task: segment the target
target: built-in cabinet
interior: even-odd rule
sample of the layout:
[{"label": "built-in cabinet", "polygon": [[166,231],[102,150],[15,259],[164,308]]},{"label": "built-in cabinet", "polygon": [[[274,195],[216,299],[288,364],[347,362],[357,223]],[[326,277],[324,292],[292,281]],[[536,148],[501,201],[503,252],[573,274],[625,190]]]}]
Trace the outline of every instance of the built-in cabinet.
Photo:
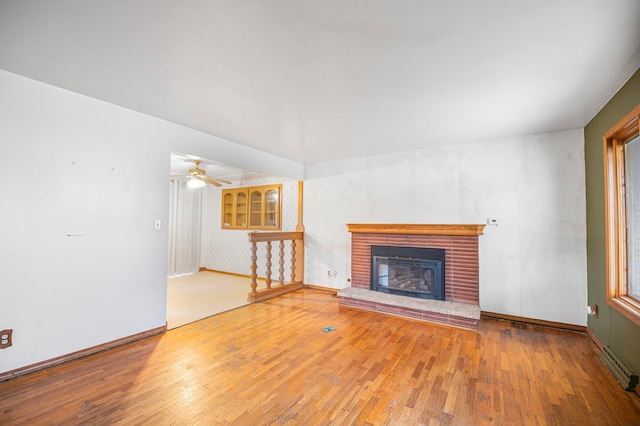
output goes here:
[{"label": "built-in cabinet", "polygon": [[238,188],[234,189],[223,190],[222,195],[222,228],[235,229],[247,228],[248,219],[247,218],[247,193],[246,188]]},{"label": "built-in cabinet", "polygon": [[224,229],[247,229],[280,230],[281,226],[281,184],[273,185],[228,189],[222,191],[222,220],[221,227]]}]

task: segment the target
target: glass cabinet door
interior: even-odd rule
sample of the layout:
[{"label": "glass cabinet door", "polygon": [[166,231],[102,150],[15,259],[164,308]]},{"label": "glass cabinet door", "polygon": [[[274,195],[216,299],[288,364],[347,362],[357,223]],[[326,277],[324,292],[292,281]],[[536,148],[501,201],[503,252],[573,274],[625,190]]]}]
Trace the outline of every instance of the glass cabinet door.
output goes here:
[{"label": "glass cabinet door", "polygon": [[257,191],[253,191],[250,195],[250,219],[249,226],[254,227],[258,227],[262,226],[261,220],[262,206],[262,196],[261,192]]},{"label": "glass cabinet door", "polygon": [[235,220],[234,225],[238,227],[247,227],[247,195],[243,192],[239,192],[236,197]]},{"label": "glass cabinet door", "polygon": [[265,194],[265,202],[264,219],[263,226],[268,227],[277,227],[278,209],[278,194],[276,190],[268,190]]},{"label": "glass cabinet door", "polygon": [[223,202],[223,226],[228,227],[233,226],[233,195],[229,193],[224,195]]}]

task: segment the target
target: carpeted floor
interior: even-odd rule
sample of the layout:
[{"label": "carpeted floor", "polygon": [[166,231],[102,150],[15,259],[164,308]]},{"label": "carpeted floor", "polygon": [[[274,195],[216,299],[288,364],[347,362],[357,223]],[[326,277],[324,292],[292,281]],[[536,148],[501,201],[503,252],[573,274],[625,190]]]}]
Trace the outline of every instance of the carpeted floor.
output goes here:
[{"label": "carpeted floor", "polygon": [[167,320],[168,328],[172,329],[210,316],[246,305],[247,296],[250,290],[250,278],[215,272],[204,271],[196,274],[182,276],[168,279],[167,308]]}]

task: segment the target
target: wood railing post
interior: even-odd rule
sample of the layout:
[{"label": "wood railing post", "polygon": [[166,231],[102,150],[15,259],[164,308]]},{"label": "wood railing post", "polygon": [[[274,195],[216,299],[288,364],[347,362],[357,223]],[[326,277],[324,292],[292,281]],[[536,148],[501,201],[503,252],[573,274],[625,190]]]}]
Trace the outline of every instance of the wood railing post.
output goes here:
[{"label": "wood railing post", "polygon": [[290,281],[295,283],[296,269],[296,240],[291,240],[291,277]]},{"label": "wood railing post", "polygon": [[282,240],[281,238],[279,248],[280,249],[279,256],[280,256],[279,263],[279,279],[280,285],[284,285],[284,245],[285,247],[284,240]]},{"label": "wood railing post", "polygon": [[272,281],[271,278],[271,273],[272,261],[271,263],[272,255],[272,246],[271,241],[267,241],[267,249],[266,256],[267,260],[266,265],[266,285],[270,290]]},{"label": "wood railing post", "polygon": [[257,293],[257,243],[252,241],[251,252],[252,252],[251,259],[252,263],[251,264],[251,292],[255,294]]}]

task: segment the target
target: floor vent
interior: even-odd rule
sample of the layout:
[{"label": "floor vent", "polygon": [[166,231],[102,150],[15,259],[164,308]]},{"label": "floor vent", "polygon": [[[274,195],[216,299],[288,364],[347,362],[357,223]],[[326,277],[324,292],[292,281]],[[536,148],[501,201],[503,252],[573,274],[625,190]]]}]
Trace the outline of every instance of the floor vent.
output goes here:
[{"label": "floor vent", "polygon": [[607,346],[604,347],[600,357],[602,361],[612,372],[617,380],[623,387],[627,391],[634,391],[639,379],[637,375],[633,373],[629,367]]}]

